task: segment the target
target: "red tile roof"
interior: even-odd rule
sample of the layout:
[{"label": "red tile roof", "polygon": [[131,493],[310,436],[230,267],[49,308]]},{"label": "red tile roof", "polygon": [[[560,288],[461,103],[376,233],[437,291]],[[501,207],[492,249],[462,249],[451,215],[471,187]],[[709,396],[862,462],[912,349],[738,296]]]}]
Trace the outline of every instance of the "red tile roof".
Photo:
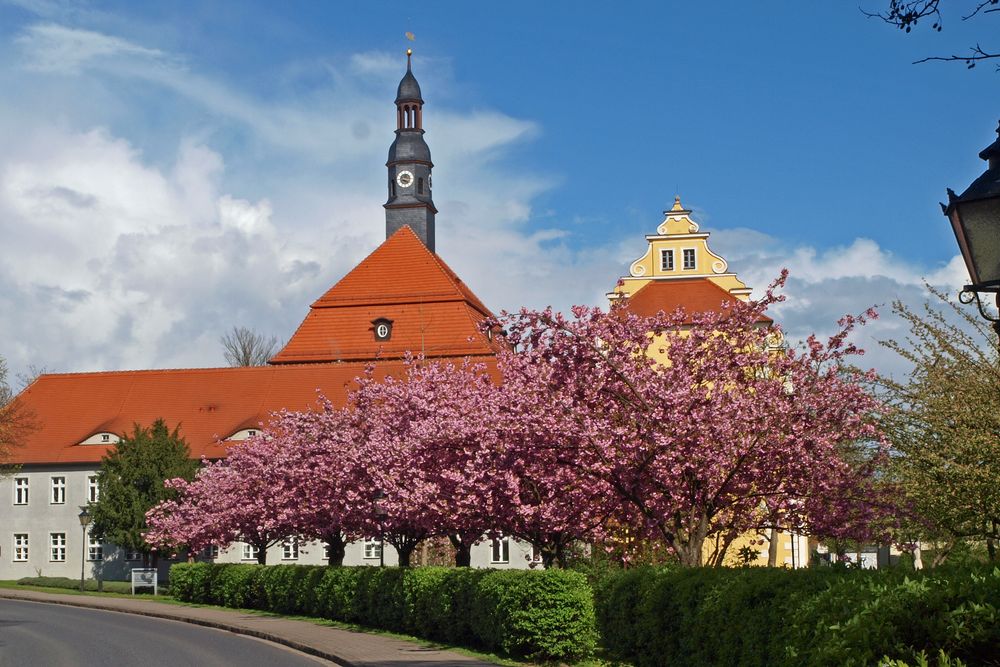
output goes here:
[{"label": "red tile roof", "polygon": [[[642,287],[629,298],[628,307],[637,314],[643,316],[651,316],[662,310],[667,313],[671,313],[679,307],[683,307],[687,315],[697,312],[719,311],[723,303],[732,304],[738,299],[709,279],[693,278],[670,280],[653,280]],[[762,323],[772,323],[772,319],[763,315],[757,320]]]},{"label": "red tile roof", "polygon": [[[495,346],[478,329],[479,322],[493,315],[488,309],[441,259],[427,249],[409,227],[403,227],[381,245],[312,305],[308,314],[284,348],[270,360],[270,364],[289,364],[311,362],[348,361],[399,358],[406,352],[433,357],[441,357],[494,354]],[[383,318],[392,321],[392,335],[389,341],[375,340],[372,321]]]},{"label": "red tile roof", "polygon": [[[134,371],[42,375],[18,397],[38,426],[13,453],[13,464],[96,463],[112,446],[78,444],[96,433],[108,432],[120,435],[131,431],[135,422],[145,426],[162,417],[171,429],[179,425],[194,457],[218,458],[225,455],[225,446],[219,441],[241,430],[266,423],[271,414],[282,409],[299,410],[314,408],[319,392],[336,404],[343,404],[347,388],[365,372],[366,364],[359,363],[199,369]],[[378,363],[375,372],[378,377],[403,373],[402,361]],[[491,375],[498,377],[493,357],[483,358]]]}]

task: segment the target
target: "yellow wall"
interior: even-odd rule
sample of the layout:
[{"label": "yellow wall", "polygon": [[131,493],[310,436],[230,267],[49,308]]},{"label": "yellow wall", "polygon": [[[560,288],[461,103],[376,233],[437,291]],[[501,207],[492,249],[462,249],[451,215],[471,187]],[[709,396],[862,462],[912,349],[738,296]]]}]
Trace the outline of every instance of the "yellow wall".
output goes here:
[{"label": "yellow wall", "polygon": [[[628,276],[623,277],[622,282],[609,297],[633,294],[652,280],[669,280],[703,278],[711,281],[738,298],[745,300],[749,297],[750,289],[732,273],[728,271],[727,261],[711,251],[706,243],[710,234],[700,232],[698,224],[690,218],[691,211],[684,209],[678,196],[672,208],[665,212],[665,219],[657,228],[656,233],[646,237],[648,244],[646,251],[643,255],[631,263]],[[673,269],[665,269],[662,259],[662,251],[673,251]],[[694,268],[684,268],[684,250],[694,251]]]}]

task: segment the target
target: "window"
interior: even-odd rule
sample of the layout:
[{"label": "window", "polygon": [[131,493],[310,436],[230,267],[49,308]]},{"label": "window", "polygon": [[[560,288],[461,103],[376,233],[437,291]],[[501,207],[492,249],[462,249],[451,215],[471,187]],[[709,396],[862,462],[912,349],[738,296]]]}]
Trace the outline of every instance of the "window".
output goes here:
[{"label": "window", "polygon": [[254,429],[248,429],[247,432],[247,437],[253,437],[257,435],[257,431]]},{"label": "window", "polygon": [[252,545],[247,543],[243,543],[242,550],[242,560],[247,560],[258,561],[258,549]]},{"label": "window", "polygon": [[99,561],[103,560],[103,546],[99,540],[91,536],[88,536],[88,560],[93,561]]},{"label": "window", "polygon": [[142,553],[138,551],[134,550],[126,550],[125,555],[125,559],[128,561],[138,561],[142,560]]},{"label": "window", "polygon": [[364,559],[380,559],[382,546],[379,540],[371,539],[366,539],[364,543]]},{"label": "window", "polygon": [[683,270],[694,270],[696,267],[696,257],[694,249],[683,249]]},{"label": "window", "polygon": [[110,434],[103,434],[102,433],[101,438],[102,443],[109,443],[110,441]]},{"label": "window", "polygon": [[89,503],[96,503],[99,499],[100,492],[99,491],[97,476],[88,476],[87,485],[87,498]]},{"label": "window", "polygon": [[509,562],[509,538],[505,537],[491,539],[491,563],[505,563]]},{"label": "window", "polygon": [[29,480],[25,477],[20,477],[14,479],[14,505],[27,505],[29,496]]},{"label": "window", "polygon": [[382,318],[372,321],[374,334],[377,341],[385,341],[391,339],[392,327],[392,321]]},{"label": "window", "polygon": [[297,560],[299,556],[299,548],[297,540],[293,538],[285,541],[282,546],[282,560]]},{"label": "window", "polygon": [[14,533],[14,551],[13,560],[16,562],[24,562],[28,561],[29,549],[28,538],[28,534],[24,533]]},{"label": "window", "polygon": [[58,476],[56,477],[51,477],[51,493],[50,504],[64,504],[66,496],[66,478],[62,476]]},{"label": "window", "polygon": [[423,194],[424,192],[424,179],[421,177],[417,179],[418,181],[418,194]]},{"label": "window", "polygon": [[536,546],[532,544],[531,554],[530,558],[532,563],[543,563],[542,551]]},{"label": "window", "polygon": [[674,251],[671,249],[664,249],[660,251],[661,267],[661,271],[674,271]]},{"label": "window", "polygon": [[66,559],[66,533],[50,533],[50,561],[57,562],[64,562]]},{"label": "window", "polygon": [[324,543],[323,548],[323,558],[325,561],[329,561],[330,557],[330,547],[329,543]]}]

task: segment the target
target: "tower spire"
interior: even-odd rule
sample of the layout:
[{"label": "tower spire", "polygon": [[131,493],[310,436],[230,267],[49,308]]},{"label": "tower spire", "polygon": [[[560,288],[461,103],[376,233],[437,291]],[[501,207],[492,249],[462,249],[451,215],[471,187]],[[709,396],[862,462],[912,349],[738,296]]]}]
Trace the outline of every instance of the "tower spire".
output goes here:
[{"label": "tower spire", "polygon": [[386,234],[387,238],[404,226],[410,226],[431,252],[435,251],[435,215],[437,211],[431,198],[431,171],[433,167],[429,149],[423,137],[422,118],[423,102],[419,85],[412,71],[412,49],[407,49],[407,69],[398,86],[395,103],[397,110],[397,121],[396,136],[389,150],[387,163],[388,175],[388,199],[384,206],[386,213]]}]

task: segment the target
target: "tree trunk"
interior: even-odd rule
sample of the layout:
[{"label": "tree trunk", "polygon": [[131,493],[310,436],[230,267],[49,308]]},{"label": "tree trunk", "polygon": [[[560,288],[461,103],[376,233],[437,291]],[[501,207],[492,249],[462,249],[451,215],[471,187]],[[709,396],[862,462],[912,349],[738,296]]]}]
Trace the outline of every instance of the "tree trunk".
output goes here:
[{"label": "tree trunk", "polygon": [[329,555],[328,562],[328,567],[339,567],[343,566],[343,562],[346,554],[346,544],[342,533],[338,531],[325,534],[325,540],[328,546],[328,551]]},{"label": "tree trunk", "polygon": [[455,550],[455,567],[471,567],[471,545],[467,544],[458,534],[452,534],[448,536],[451,543]]},{"label": "tree trunk", "polygon": [[933,567],[937,567],[945,563],[950,553],[956,544],[955,540],[946,541],[944,548],[937,551],[931,565]]},{"label": "tree trunk", "polygon": [[986,543],[989,560],[992,563],[996,561],[996,547],[995,542],[993,538],[987,538]]},{"label": "tree trunk", "polygon": [[257,551],[257,563],[260,565],[266,565],[267,553],[267,543],[254,545]]},{"label": "tree trunk", "polygon": [[777,566],[778,550],[778,530],[772,527],[769,532],[768,541],[769,539],[768,548],[768,567],[772,568]]},{"label": "tree trunk", "polygon": [[408,541],[398,546],[397,545],[393,545],[397,551],[398,557],[398,566],[405,568],[410,567],[412,554],[419,542],[410,542]]}]

